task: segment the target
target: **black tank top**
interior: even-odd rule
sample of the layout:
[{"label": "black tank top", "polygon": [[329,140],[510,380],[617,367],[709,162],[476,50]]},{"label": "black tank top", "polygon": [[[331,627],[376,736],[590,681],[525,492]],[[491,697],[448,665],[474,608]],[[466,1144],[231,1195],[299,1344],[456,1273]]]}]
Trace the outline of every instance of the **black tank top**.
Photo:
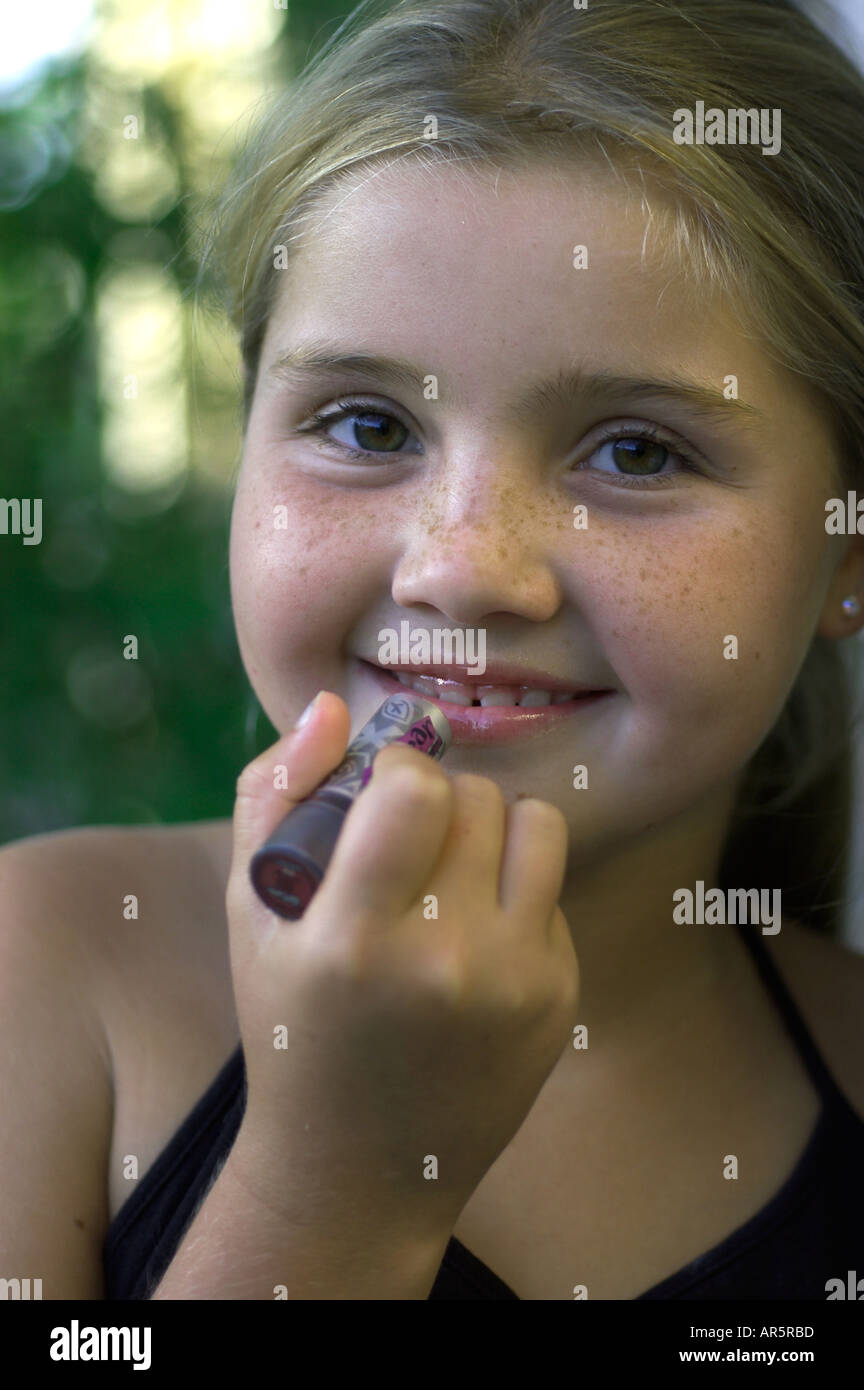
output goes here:
[{"label": "black tank top", "polygon": [[[839,1278],[846,1287],[849,1270],[864,1273],[864,1125],[832,1078],[757,931],[738,928],[823,1101],[818,1121],[792,1172],[767,1205],[714,1247],[642,1294],[638,1300],[826,1300],[826,1281]],[[103,1252],[107,1300],[146,1300],[158,1285],[219,1165],[232,1146],[245,1109],[246,1091],[242,1043],[237,1048],[117,1214],[106,1235]],[[455,1238],[450,1237],[429,1299],[519,1299],[517,1294]]]}]

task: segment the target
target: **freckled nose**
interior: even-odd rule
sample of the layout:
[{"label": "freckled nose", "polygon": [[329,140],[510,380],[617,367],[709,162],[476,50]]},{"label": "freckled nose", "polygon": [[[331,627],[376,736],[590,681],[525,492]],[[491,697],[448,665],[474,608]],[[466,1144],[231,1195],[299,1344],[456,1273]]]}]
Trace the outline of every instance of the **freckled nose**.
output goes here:
[{"label": "freckled nose", "polygon": [[[549,542],[555,531],[537,525],[537,500],[527,500],[524,488],[501,488],[493,499],[479,499],[474,489],[464,505],[454,506],[454,490],[448,489],[449,516],[443,516],[428,504],[403,536],[402,550],[393,581],[393,600],[401,606],[424,604],[433,607],[457,623],[476,624],[492,613],[505,612],[536,621],[549,620],[559,608],[562,595]],[[566,526],[568,518],[562,506],[561,526]]]}]

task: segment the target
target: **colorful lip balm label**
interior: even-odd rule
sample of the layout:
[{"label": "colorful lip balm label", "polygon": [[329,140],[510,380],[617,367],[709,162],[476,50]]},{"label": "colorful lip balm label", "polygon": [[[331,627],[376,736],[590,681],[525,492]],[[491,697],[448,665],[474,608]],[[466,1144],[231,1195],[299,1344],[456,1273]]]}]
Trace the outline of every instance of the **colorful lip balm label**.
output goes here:
[{"label": "colorful lip balm label", "polygon": [[452,741],[448,720],[436,705],[415,695],[390,695],[348,746],[344,760],[323,785],[327,791],[336,791],[352,798],[365,787],[371,776],[374,757],[386,745],[395,742],[403,742],[440,761]]}]

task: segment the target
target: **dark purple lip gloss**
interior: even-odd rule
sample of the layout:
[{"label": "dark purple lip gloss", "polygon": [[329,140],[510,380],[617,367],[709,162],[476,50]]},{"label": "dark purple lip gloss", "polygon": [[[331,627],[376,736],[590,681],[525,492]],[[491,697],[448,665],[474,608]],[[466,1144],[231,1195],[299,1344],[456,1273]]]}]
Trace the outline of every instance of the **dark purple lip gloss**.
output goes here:
[{"label": "dark purple lip gloss", "polygon": [[250,861],[250,877],[255,890],[265,904],[284,919],[299,920],[320,885],[350,806],[371,778],[374,757],[387,744],[401,741],[440,761],[451,743],[451,726],[439,707],[406,688],[405,695],[395,694],[387,698],[347,748],[343,763],[309,795],[288,813]]}]

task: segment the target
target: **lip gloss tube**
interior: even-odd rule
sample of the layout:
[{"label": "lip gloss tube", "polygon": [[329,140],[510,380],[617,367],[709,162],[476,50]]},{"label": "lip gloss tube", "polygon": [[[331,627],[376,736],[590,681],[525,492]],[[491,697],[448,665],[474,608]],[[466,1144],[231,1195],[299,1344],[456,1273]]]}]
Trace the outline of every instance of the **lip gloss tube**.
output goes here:
[{"label": "lip gloss tube", "polygon": [[250,861],[250,879],[260,899],[279,916],[294,921],[300,918],[320,885],[343,825],[346,814],[371,777],[374,757],[387,743],[404,742],[440,762],[452,739],[449,722],[438,706],[407,689],[405,695],[390,695],[349,745],[341,765],[281,821]]}]

